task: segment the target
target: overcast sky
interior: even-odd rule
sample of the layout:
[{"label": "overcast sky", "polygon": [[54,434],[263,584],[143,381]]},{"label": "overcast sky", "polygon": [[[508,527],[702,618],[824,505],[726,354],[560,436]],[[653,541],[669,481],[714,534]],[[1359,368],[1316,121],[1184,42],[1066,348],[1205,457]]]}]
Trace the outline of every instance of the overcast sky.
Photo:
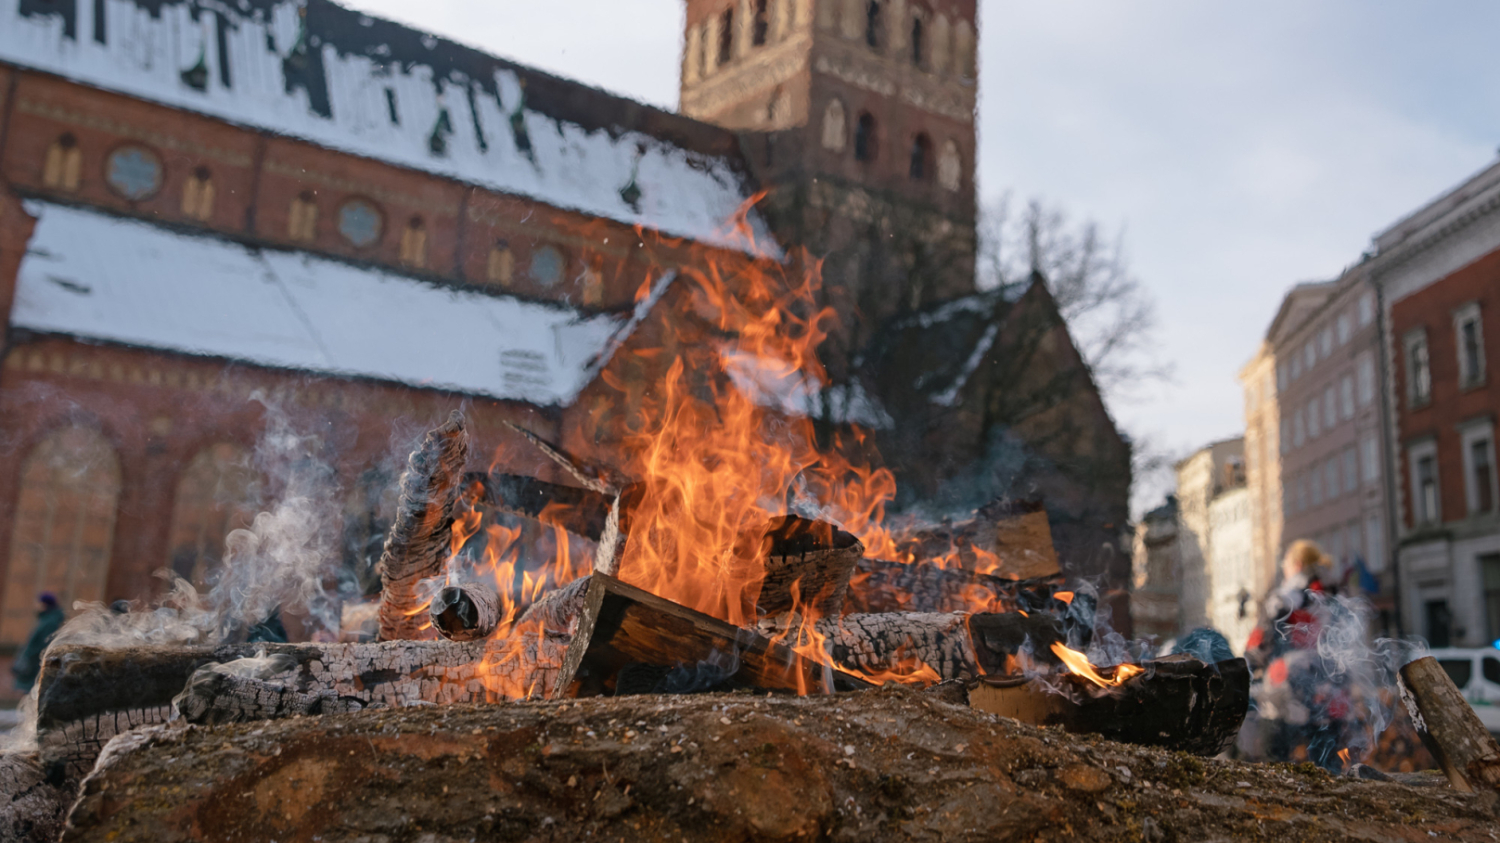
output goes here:
[{"label": "overcast sky", "polygon": [[[1110,408],[1124,429],[1180,456],[1207,442],[1243,431],[1242,401],[1235,374],[1254,351],[1287,288],[1298,281],[1329,278],[1360,257],[1371,235],[1490,162],[1500,141],[1500,77],[1493,60],[1500,8],[1493,0],[1266,0],[1236,3],[1184,0],[980,0],[980,199],[986,202],[1006,191],[1039,198],[1123,231],[1131,266],[1158,302],[1160,355],[1176,367],[1175,382],[1154,387]],[[668,109],[676,106],[682,0],[355,0],[353,5]]]}]

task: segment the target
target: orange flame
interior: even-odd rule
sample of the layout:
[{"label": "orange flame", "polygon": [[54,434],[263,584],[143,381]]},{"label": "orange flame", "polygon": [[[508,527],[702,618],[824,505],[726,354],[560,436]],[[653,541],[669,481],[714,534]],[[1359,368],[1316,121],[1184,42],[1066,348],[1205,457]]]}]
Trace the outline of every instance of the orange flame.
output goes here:
[{"label": "orange flame", "polygon": [[1071,672],[1102,688],[1118,687],[1131,678],[1144,673],[1144,668],[1137,665],[1122,664],[1115,667],[1113,677],[1107,679],[1101,675],[1089,661],[1085,654],[1068,648],[1060,643],[1052,643],[1051,650]]},{"label": "orange flame", "polygon": [[1074,592],[1070,591],[1057,591],[1059,592],[1054,592],[1052,596],[1056,599],[1068,604],[1071,604],[1074,598]]},{"label": "orange flame", "polygon": [[1337,755],[1341,760],[1344,768],[1346,769],[1350,766],[1351,762],[1350,752],[1348,748],[1345,748],[1338,751]]}]

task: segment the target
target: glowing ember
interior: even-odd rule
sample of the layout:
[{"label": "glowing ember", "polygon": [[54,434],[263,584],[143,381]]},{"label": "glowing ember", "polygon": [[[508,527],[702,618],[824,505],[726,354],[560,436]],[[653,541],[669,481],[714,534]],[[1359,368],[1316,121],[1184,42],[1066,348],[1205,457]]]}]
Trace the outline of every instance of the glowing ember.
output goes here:
[{"label": "glowing ember", "polygon": [[1056,599],[1066,603],[1071,604],[1074,598],[1074,592],[1070,591],[1057,591],[1052,596]]},{"label": "glowing ember", "polygon": [[1136,665],[1122,664],[1115,667],[1113,677],[1107,679],[1100,674],[1083,653],[1070,649],[1059,643],[1053,643],[1051,649],[1071,672],[1102,688],[1111,688],[1119,686],[1131,678],[1144,673],[1144,668]]}]

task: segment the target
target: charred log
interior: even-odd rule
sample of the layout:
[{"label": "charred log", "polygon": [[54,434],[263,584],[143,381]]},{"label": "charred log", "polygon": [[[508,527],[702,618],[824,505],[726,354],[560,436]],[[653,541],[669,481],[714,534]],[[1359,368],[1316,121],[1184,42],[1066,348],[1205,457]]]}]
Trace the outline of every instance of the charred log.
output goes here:
[{"label": "charred log", "polygon": [[994,501],[979,509],[975,518],[963,522],[919,529],[898,538],[897,546],[901,556],[919,562],[945,558],[947,567],[969,570],[982,570],[1009,579],[1034,579],[1055,576],[1061,572],[1051,535],[1047,512],[1039,499]]},{"label": "charred log", "polygon": [[871,675],[911,673],[924,664],[936,672],[935,680],[969,678],[979,674],[965,616],[959,613],[884,613],[846,615],[820,621],[815,625],[825,640],[835,663],[863,674]]},{"label": "charred log", "polygon": [[553,698],[619,693],[621,671],[626,669],[626,690],[643,687],[642,670],[680,671],[685,683],[697,689],[698,680],[706,675],[709,687],[727,686],[799,693],[826,693],[866,686],[862,681],[806,657],[753,631],[737,627],[659,597],[600,573],[590,577],[574,636],[563,661]]},{"label": "charred log", "polygon": [[76,793],[76,780],[70,784],[57,765],[49,770],[36,752],[11,751],[0,754],[0,839],[22,843],[50,843],[57,840],[63,828],[65,817]]},{"label": "charred log", "polygon": [[449,548],[454,509],[462,488],[463,470],[469,451],[468,436],[463,416],[455,410],[444,424],[429,432],[411,456],[400,482],[401,491],[395,520],[385,546],[380,563],[383,588],[379,615],[381,640],[413,640],[433,636],[426,626],[417,589],[417,582],[438,575]]},{"label": "charred log", "polygon": [[499,623],[499,597],[492,583],[472,582],[461,585],[444,587],[433,599],[429,609],[431,624],[441,637],[451,641],[470,641],[486,638],[495,631]]},{"label": "charred log", "polygon": [[970,689],[970,703],[977,709],[1039,725],[1056,725],[1074,733],[1095,733],[1116,741],[1173,749],[1206,756],[1217,755],[1235,739],[1249,707],[1250,671],[1242,658],[1209,665],[1187,656],[1172,656],[1144,664],[1145,671],[1112,689],[1098,689],[1080,677],[1065,673],[1037,679],[985,677]]},{"label": "charred log", "polygon": [[922,562],[907,563],[865,558],[857,562],[843,609],[844,613],[990,611],[995,612],[1031,611],[1047,608],[1057,611],[1063,609],[1051,596],[1062,588],[1062,577],[1047,577],[1029,580],[1015,580]]},{"label": "charred log", "polygon": [[205,725],[275,719],[291,716],[342,713],[362,710],[366,705],[355,697],[341,697],[331,688],[313,688],[303,691],[274,677],[292,671],[296,660],[282,654],[274,657],[244,659],[224,664],[209,664],[196,670],[172,703],[175,714],[186,722]]},{"label": "charred log", "polygon": [[815,617],[837,616],[845,602],[850,578],[856,565],[863,556],[864,547],[856,537],[829,523],[789,515],[772,519],[755,542],[755,549],[748,555],[763,561],[765,574],[756,602],[758,614],[773,616],[795,609]]},{"label": "charred log", "polygon": [[1471,706],[1436,659],[1429,656],[1410,662],[1399,671],[1402,697],[1413,724],[1454,788],[1464,792],[1500,790],[1500,745],[1486,729]]}]

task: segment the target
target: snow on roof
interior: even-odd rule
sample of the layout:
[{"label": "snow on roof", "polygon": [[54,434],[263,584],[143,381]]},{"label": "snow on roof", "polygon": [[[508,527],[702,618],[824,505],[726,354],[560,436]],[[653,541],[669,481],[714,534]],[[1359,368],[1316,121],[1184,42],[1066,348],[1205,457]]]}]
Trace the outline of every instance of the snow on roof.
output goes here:
[{"label": "snow on roof", "polygon": [[39,220],[20,268],[10,323],[19,328],[329,374],[364,377],[543,405],[569,405],[592,377],[598,360],[630,324],[622,316],[585,316],[571,309],[438,286],[391,272],[350,265],[301,253],[256,249],[219,238],[178,233],[152,224],[39,201],[24,204]]},{"label": "snow on roof", "polygon": [[[724,225],[751,193],[731,154],[690,149],[692,135],[704,149],[722,134],[712,128],[493,57],[473,49],[321,0],[234,0],[206,3],[195,0],[0,0],[0,61],[37,69],[98,87],[505,192],[527,196],[552,205],[730,248],[745,249],[743,239]],[[764,252],[776,250],[763,221],[751,214],[752,233]]]}]

